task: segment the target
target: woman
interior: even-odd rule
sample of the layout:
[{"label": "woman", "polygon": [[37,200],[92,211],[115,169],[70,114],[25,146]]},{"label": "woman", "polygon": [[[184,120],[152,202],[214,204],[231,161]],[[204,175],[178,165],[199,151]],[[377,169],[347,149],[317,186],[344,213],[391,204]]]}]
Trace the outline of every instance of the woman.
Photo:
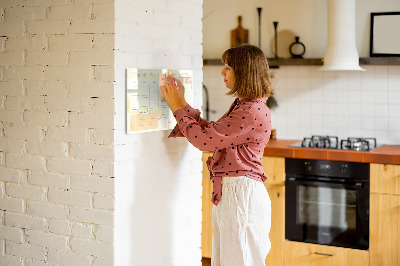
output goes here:
[{"label": "woman", "polygon": [[269,235],[271,219],[271,203],[266,189],[263,183],[266,179],[261,162],[264,149],[269,140],[271,127],[270,111],[266,105],[266,100],[272,93],[268,64],[265,56],[259,48],[251,45],[244,45],[226,50],[222,56],[222,61],[225,65],[221,72],[225,85],[229,90],[228,95],[232,95],[237,97],[228,111],[217,122],[208,122],[200,117],[200,111],[192,108],[184,99],[184,89],[181,83],[173,77],[169,77],[165,86],[161,87],[167,103],[172,111],[178,123],[169,137],[185,136],[191,144],[202,151],[214,151],[214,155],[208,159],[207,164],[213,184],[213,193],[212,197],[213,207],[213,240],[212,265],[232,266],[237,265],[265,265],[265,259],[270,249]]}]

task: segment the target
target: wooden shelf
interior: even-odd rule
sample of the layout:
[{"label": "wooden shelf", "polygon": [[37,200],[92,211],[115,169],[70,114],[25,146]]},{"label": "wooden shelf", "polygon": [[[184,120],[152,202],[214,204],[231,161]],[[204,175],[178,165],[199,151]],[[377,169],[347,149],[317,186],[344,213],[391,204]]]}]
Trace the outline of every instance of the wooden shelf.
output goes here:
[{"label": "wooden shelf", "polygon": [[[268,60],[270,68],[276,68],[280,66],[299,65],[323,65],[323,58],[279,58],[277,59],[273,58],[269,58]],[[400,65],[400,57],[369,57],[365,58],[359,58],[360,65]],[[219,65],[223,65],[220,59],[203,59],[203,65],[206,66]]]},{"label": "wooden shelf", "polygon": [[366,58],[360,58],[360,65],[400,65],[400,57],[368,57]]}]

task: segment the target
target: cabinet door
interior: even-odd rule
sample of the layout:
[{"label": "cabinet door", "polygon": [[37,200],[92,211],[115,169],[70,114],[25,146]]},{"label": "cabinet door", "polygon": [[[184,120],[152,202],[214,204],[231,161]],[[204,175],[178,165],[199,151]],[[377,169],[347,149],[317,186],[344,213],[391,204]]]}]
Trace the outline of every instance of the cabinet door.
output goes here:
[{"label": "cabinet door", "polygon": [[379,193],[396,195],[400,195],[400,165],[380,164],[370,164],[370,189],[371,193]]},{"label": "cabinet door", "polygon": [[336,247],[289,241],[285,240],[285,266],[355,266],[365,266],[369,265],[369,255],[368,251],[345,248]]},{"label": "cabinet door", "polygon": [[203,188],[202,197],[202,240],[201,239],[202,245],[202,257],[211,258],[212,250],[212,205],[211,201],[212,191],[212,183],[210,180],[210,175],[207,167],[206,162],[209,156],[213,156],[211,152],[205,152],[202,157],[203,165],[203,179],[202,184]]},{"label": "cabinet door", "polygon": [[272,266],[283,265],[284,236],[285,231],[284,222],[285,213],[284,211],[285,201],[284,186],[277,186],[265,184],[271,201],[271,230],[269,236],[271,243],[271,249],[268,254],[266,258],[266,266]]},{"label": "cabinet door", "polygon": [[267,179],[265,183],[267,184],[280,185],[284,185],[285,183],[285,158],[281,157],[276,157],[264,156],[262,159],[263,168],[268,178]]},{"label": "cabinet door", "polygon": [[400,196],[392,195],[376,194],[372,193],[370,196],[370,254],[371,266],[385,265],[389,266],[400,265]]}]

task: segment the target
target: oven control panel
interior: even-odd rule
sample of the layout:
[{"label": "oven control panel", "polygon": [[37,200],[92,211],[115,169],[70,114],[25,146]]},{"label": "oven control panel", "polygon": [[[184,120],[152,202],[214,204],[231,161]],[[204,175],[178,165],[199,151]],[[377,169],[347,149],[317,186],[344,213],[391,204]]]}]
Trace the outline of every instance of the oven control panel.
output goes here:
[{"label": "oven control panel", "polygon": [[286,162],[285,166],[286,170],[286,174],[294,175],[309,176],[321,176],[341,178],[369,179],[369,163],[348,162],[338,161],[316,160],[298,159],[286,158]]}]

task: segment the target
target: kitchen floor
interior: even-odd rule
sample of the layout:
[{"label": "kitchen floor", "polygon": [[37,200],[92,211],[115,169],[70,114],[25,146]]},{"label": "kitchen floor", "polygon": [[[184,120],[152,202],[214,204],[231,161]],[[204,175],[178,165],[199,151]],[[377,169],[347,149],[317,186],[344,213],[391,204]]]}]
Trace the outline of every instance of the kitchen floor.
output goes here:
[{"label": "kitchen floor", "polygon": [[209,258],[204,258],[203,256],[202,261],[202,266],[211,266],[211,259]]}]

